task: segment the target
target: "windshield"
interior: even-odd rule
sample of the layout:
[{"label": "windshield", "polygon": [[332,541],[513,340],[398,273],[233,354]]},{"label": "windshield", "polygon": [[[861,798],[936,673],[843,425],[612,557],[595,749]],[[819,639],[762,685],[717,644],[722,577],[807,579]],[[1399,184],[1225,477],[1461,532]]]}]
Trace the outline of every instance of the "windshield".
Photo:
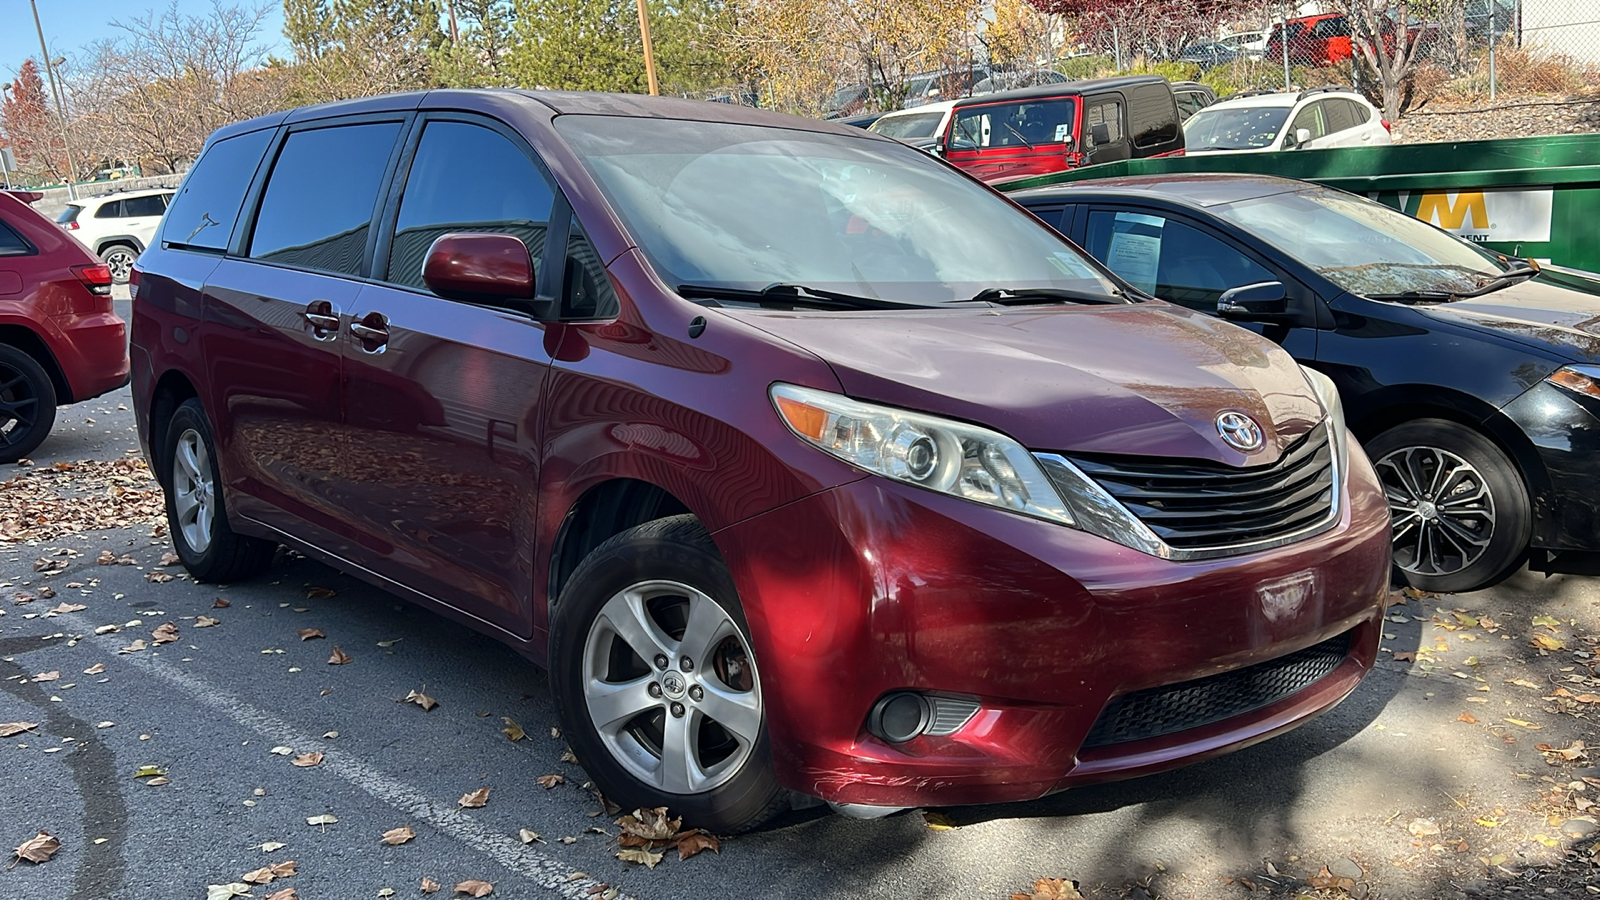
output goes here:
[{"label": "windshield", "polygon": [[1348,291],[1372,297],[1412,293],[1455,293],[1476,291],[1501,276],[1509,268],[1475,245],[1391,208],[1358,197],[1327,191],[1311,190],[1280,194],[1212,207],[1212,211],[1303,262]]},{"label": "windshield", "polygon": [[1072,245],[995,194],[918,150],[863,134],[859,137],[750,125],[644,118],[566,115],[556,118],[556,127],[581,158],[658,274],[671,286],[692,285],[757,290],[780,283],[918,305],[970,301],[980,290],[1050,288],[1107,295],[1115,289]]},{"label": "windshield", "polygon": [[1184,138],[1187,151],[1260,149],[1271,146],[1287,118],[1291,108],[1287,106],[1211,109],[1196,112],[1184,125]]},{"label": "windshield", "polygon": [[950,147],[955,150],[997,147],[1035,147],[1042,144],[1063,143],[1072,140],[1075,121],[1076,101],[1072,98],[1050,98],[1046,99],[996,103],[965,107],[957,111],[950,138]]},{"label": "windshield", "polygon": [[943,111],[920,114],[887,116],[875,122],[868,130],[896,139],[911,139],[932,137],[936,134],[938,126],[944,117]]}]

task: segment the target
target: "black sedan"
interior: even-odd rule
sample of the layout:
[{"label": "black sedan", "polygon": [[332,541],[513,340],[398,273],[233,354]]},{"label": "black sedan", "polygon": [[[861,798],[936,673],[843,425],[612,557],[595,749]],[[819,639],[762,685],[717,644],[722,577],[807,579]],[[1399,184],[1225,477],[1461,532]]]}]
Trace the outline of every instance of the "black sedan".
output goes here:
[{"label": "black sedan", "polygon": [[1086,181],[1011,195],[1136,287],[1171,302],[1215,314],[1276,340],[1301,362],[1327,373],[1339,386],[1348,418],[1386,486],[1393,518],[1395,564],[1415,587],[1451,593],[1490,586],[1525,562],[1550,571],[1591,566],[1600,545],[1600,278],[1493,253],[1404,214],[1352,194],[1298,181],[1262,176],[1194,174]]}]

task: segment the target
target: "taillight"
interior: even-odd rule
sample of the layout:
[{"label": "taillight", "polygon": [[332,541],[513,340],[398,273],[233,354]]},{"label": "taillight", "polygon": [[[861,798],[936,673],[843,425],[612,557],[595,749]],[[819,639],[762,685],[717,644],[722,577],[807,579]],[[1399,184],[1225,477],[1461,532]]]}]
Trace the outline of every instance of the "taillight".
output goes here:
[{"label": "taillight", "polygon": [[1392,133],[1392,124],[1386,119],[1381,118],[1380,121],[1381,125],[1385,128],[1386,132]]},{"label": "taillight", "polygon": [[80,226],[76,219],[67,224],[68,230],[78,230]]},{"label": "taillight", "polygon": [[112,275],[107,265],[98,265],[76,266],[72,267],[72,271],[92,294],[109,296],[112,288]]}]

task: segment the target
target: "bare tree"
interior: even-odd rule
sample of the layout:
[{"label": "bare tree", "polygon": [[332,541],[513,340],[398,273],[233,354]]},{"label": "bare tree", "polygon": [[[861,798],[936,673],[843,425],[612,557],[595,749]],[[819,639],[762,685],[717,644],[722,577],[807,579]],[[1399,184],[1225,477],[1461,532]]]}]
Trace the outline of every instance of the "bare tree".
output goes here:
[{"label": "bare tree", "polygon": [[1377,75],[1385,118],[1397,122],[1404,108],[1404,90],[1417,63],[1424,41],[1412,33],[1407,24],[1414,5],[1410,0],[1333,0],[1333,6],[1346,15],[1351,31],[1353,44],[1362,61]]}]

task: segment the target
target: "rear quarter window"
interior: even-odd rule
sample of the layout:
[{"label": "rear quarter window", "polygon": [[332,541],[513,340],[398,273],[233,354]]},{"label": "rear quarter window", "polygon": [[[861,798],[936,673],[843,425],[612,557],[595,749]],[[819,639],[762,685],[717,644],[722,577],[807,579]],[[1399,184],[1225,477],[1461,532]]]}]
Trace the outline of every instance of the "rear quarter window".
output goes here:
[{"label": "rear quarter window", "polygon": [[5,221],[0,221],[0,257],[22,256],[33,254],[33,248],[14,230]]},{"label": "rear quarter window", "polygon": [[1135,86],[1126,92],[1129,109],[1129,127],[1134,147],[1141,149],[1151,148],[1176,140],[1179,130],[1177,110],[1171,89],[1165,83]]},{"label": "rear quarter window", "polygon": [[124,216],[123,207],[125,201],[121,200],[110,200],[101,204],[95,211],[94,218],[100,219],[107,218],[116,218]]},{"label": "rear quarter window", "polygon": [[264,129],[217,141],[205,152],[186,178],[167,211],[161,233],[162,242],[185,247],[225,251],[248,189],[273,134],[272,130]]},{"label": "rear quarter window", "polygon": [[58,216],[56,220],[56,224],[67,225],[75,221],[82,211],[82,207],[78,205],[68,205]]}]

